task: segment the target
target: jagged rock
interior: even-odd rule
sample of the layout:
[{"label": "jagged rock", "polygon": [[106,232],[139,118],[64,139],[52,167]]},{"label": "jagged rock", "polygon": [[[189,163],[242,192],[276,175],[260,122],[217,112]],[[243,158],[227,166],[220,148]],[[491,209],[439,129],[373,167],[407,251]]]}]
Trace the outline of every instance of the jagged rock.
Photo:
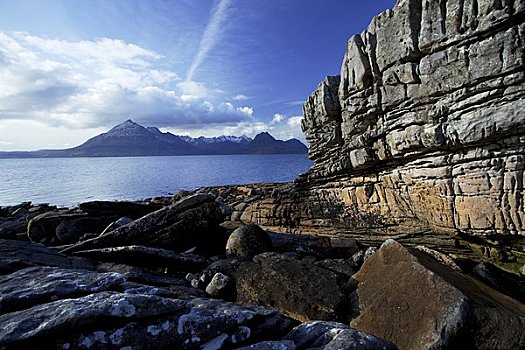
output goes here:
[{"label": "jagged rock", "polygon": [[346,281],[338,274],[326,269],[317,266],[306,260],[301,261],[293,256],[275,253],[264,253],[254,257],[253,262],[246,262],[240,266],[235,275],[237,290],[237,301],[249,304],[260,304],[275,307],[286,315],[302,321],[315,319],[344,321],[348,318],[349,310]]},{"label": "jagged rock", "polygon": [[175,299],[168,299],[155,296],[128,294],[113,292],[102,292],[74,299],[65,299],[39,305],[23,310],[0,315],[0,343],[4,346],[30,347],[40,343],[44,338],[53,339],[68,336],[73,332],[79,332],[84,327],[91,327],[101,323],[112,321],[116,323],[124,321],[130,322],[146,318],[157,317],[175,313],[185,309],[185,302]]},{"label": "jagged rock", "polygon": [[518,302],[490,288],[473,278],[455,271],[443,265],[429,256],[415,249],[409,250],[393,240],[387,240],[374,255],[365,261],[361,269],[352,277],[359,282],[355,299],[358,300],[358,316],[351,321],[351,326],[362,331],[376,335],[392,342],[401,349],[459,348],[463,347],[481,349],[517,349],[525,346],[525,306]]},{"label": "jagged rock", "polygon": [[62,299],[104,291],[124,282],[125,279],[123,275],[115,273],[101,273],[84,270],[57,268],[59,267],[32,267],[20,270],[9,275],[0,276],[0,314],[4,314],[10,312],[28,308],[43,303],[59,299]]},{"label": "jagged rock", "polygon": [[0,239],[0,274],[6,274],[29,267],[36,266],[51,266],[92,270],[95,270],[95,264],[85,258],[67,256],[59,253],[57,251],[42,245],[21,241],[6,240]]},{"label": "jagged rock", "polygon": [[141,245],[183,251],[194,246],[204,246],[208,243],[215,241],[214,235],[222,218],[214,196],[209,194],[196,194],[181,200],[175,204],[151,213],[139,219],[96,238],[84,241],[64,250],[64,252],[71,252],[128,245]]},{"label": "jagged rock", "polygon": [[161,349],[165,348],[186,349],[217,349],[238,347],[271,335],[282,336],[293,326],[292,322],[272,310],[259,307],[243,307],[235,304],[206,299],[196,299],[185,303],[185,308],[168,316],[142,321],[128,323],[121,327],[101,328],[82,333],[59,342],[59,346],[68,345],[70,349],[77,349],[85,347],[87,343],[92,348],[122,348],[128,346],[139,349],[150,348]]},{"label": "jagged rock", "polygon": [[257,225],[245,225],[234,230],[228,239],[226,246],[226,253],[229,258],[234,258],[242,260],[250,260],[256,255],[265,252],[270,251],[272,247],[272,243],[270,238],[266,232]]},{"label": "jagged rock", "polygon": [[[314,229],[368,230],[368,234],[401,234],[432,231],[441,233],[512,241],[511,236],[525,235],[525,215],[523,211],[525,131],[525,56],[521,49],[525,44],[525,7],[521,1],[464,0],[432,1],[398,1],[394,8],[375,17],[364,32],[349,39],[339,77],[328,77],[305,102],[302,125],[314,165],[309,172],[296,181],[296,188],[258,201],[243,210],[241,221],[269,228],[284,226],[290,231],[308,231]],[[522,244],[512,249],[518,262],[513,268],[517,271],[525,261]]]},{"label": "jagged rock", "polygon": [[208,261],[204,257],[193,254],[176,253],[170,250],[149,247],[137,245],[128,246],[96,249],[73,252],[73,255],[81,256],[95,260],[112,262],[138,266],[153,267],[163,267],[168,268],[170,272],[198,272],[208,265]]},{"label": "jagged rock", "polygon": [[129,217],[125,216],[111,223],[102,231],[101,235],[103,235],[107,233],[130,223],[134,220]]},{"label": "jagged rock", "polygon": [[163,273],[158,273],[135,266],[131,266],[122,264],[104,263],[97,266],[97,271],[104,272],[113,272],[124,275],[129,283],[136,283],[169,290],[173,295],[175,297],[181,299],[192,299],[202,297],[206,297],[206,293],[201,290],[188,285],[188,282],[178,277]]},{"label": "jagged rock", "polygon": [[393,344],[376,337],[351,328],[344,324],[336,322],[318,321],[312,321],[297,326],[285,336],[285,339],[293,341],[297,350],[307,349],[338,350],[395,350],[396,348]]},{"label": "jagged rock", "polygon": [[230,277],[219,272],[213,276],[210,282],[207,286],[205,290],[210,296],[215,297],[226,300],[235,300],[235,284],[234,280]]}]

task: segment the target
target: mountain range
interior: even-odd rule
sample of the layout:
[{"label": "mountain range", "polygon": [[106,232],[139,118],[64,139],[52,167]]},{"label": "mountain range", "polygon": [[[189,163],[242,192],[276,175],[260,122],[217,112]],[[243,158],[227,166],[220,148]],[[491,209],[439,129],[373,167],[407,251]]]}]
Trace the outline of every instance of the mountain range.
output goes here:
[{"label": "mountain range", "polygon": [[277,140],[267,132],[263,132],[257,135],[252,139],[248,137],[224,136],[210,138],[202,137],[194,138],[187,136],[181,136],[161,131],[155,127],[145,127],[130,120],[126,120],[105,133],[95,136],[79,146],[67,149],[57,150],[44,150],[24,152],[0,152],[0,158],[35,158],[58,157],[108,157],[131,156],[159,156],[182,155],[218,155],[241,154],[307,154],[307,148],[300,140],[292,139],[287,141]]}]

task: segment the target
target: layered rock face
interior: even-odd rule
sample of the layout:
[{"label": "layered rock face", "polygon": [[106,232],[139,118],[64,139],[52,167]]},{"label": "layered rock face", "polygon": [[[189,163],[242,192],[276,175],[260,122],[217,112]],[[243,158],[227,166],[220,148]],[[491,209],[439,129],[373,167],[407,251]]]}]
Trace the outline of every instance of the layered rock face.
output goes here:
[{"label": "layered rock face", "polygon": [[311,170],[297,181],[296,188],[253,205],[242,216],[243,220],[271,226],[285,225],[298,228],[334,226],[344,228],[388,227],[392,233],[430,229],[436,232],[485,237],[522,236],[525,232],[523,177],[525,145],[525,70],[525,1],[477,0],[455,0],[441,1],[399,0],[395,7],[376,17],[364,32],[349,39],[340,76],[326,78],[304,105],[303,129],[310,148],[309,155],[315,163]]}]

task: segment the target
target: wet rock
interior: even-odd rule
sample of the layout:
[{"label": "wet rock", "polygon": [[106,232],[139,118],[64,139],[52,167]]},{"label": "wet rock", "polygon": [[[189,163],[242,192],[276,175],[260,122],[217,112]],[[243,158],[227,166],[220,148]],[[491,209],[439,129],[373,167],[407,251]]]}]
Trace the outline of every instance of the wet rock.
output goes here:
[{"label": "wet rock", "polygon": [[235,281],[230,277],[219,272],[215,274],[210,282],[206,287],[206,291],[210,296],[222,299],[231,301],[235,300]]},{"label": "wet rock", "polygon": [[124,282],[125,278],[123,275],[115,273],[100,273],[84,270],[57,268],[59,267],[32,267],[20,270],[8,275],[0,276],[0,314],[4,314],[9,312],[28,308],[43,303],[59,299],[64,299],[108,290]]},{"label": "wet rock", "polygon": [[170,272],[195,272],[200,271],[208,265],[208,261],[203,257],[193,254],[176,253],[170,250],[136,245],[128,246],[96,249],[73,252],[74,255],[80,256],[100,261],[112,262],[145,267],[163,267],[168,268]]},{"label": "wet rock", "polygon": [[275,253],[264,253],[254,257],[254,262],[244,262],[237,271],[235,276],[237,288],[237,300],[242,303],[268,305],[276,308],[286,315],[302,321],[318,319],[323,320],[347,320],[349,311],[346,280],[339,275],[329,270],[314,265],[306,260],[302,261],[293,256]]},{"label": "wet rock", "polygon": [[226,253],[229,258],[235,258],[241,260],[251,260],[256,255],[271,250],[271,240],[267,233],[257,225],[246,225],[234,230],[228,239],[226,246]]},{"label": "wet rock", "polygon": [[446,348],[507,349],[516,349],[525,346],[525,305],[496,291],[471,277],[448,268],[429,256],[415,249],[410,250],[393,240],[387,240],[376,253],[366,260],[361,269],[353,277],[359,282],[356,294],[359,306],[359,315],[351,322],[351,326],[362,331],[387,339],[401,349]]},{"label": "wet rock", "polygon": [[285,339],[293,341],[297,350],[306,349],[341,350],[395,350],[396,346],[382,339],[359,331],[341,323],[336,322],[318,321],[312,321],[297,326],[285,336]]},{"label": "wet rock", "polygon": [[205,247],[216,239],[215,235],[218,230],[218,224],[223,220],[213,195],[207,194],[197,194],[181,200],[175,204],[151,213],[139,219],[96,238],[79,243],[72,247],[64,250],[64,252],[70,252],[129,245],[140,245],[183,251],[194,246]]}]

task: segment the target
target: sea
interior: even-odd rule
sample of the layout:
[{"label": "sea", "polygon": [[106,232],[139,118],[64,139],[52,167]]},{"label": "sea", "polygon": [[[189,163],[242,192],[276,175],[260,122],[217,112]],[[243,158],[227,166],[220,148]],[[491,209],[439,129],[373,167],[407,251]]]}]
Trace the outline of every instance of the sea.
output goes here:
[{"label": "sea", "polygon": [[289,182],[308,170],[312,163],[305,155],[216,155],[204,156],[195,156],[79,158],[4,159],[0,159],[0,206],[14,205],[31,200],[34,204],[47,203],[58,206],[71,207],[83,202],[98,200],[138,200],[147,198],[172,195],[181,190],[191,190],[206,186],[233,185],[269,182]]}]

